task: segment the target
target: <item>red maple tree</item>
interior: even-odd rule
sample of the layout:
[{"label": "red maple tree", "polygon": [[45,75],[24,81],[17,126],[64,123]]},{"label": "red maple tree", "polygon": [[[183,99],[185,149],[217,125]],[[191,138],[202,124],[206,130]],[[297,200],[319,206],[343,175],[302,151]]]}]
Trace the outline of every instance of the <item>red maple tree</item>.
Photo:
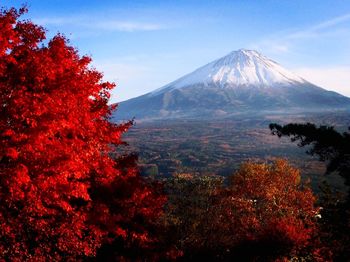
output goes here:
[{"label": "red maple tree", "polygon": [[107,121],[112,109],[108,106],[109,92],[115,84],[102,81],[102,74],[89,66],[91,59],[86,56],[81,57],[75,48],[69,46],[65,37],[59,34],[45,44],[45,29],[29,21],[23,21],[19,19],[26,9],[14,9],[0,10],[0,204],[0,258],[12,260],[43,260],[75,258],[94,255],[97,249],[107,238],[110,243],[117,239],[147,243],[150,239],[147,228],[133,221],[142,217],[143,221],[158,215],[164,198],[157,194],[139,178],[134,161],[127,158],[116,160],[108,154],[122,143],[121,136],[130,126],[131,122],[116,125]]}]

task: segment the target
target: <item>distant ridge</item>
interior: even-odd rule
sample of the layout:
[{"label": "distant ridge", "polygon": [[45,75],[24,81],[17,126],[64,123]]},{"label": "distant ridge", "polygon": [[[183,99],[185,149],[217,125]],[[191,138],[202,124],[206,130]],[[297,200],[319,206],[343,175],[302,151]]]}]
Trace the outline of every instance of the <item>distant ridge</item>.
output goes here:
[{"label": "distant ridge", "polygon": [[238,114],[253,114],[267,112],[290,113],[291,111],[304,112],[325,110],[350,109],[350,99],[337,93],[325,90],[309,82],[286,69],[274,61],[254,50],[240,49],[214,61],[166,85],[147,94],[120,103],[118,109],[113,115],[113,120],[134,118],[140,119],[203,118],[229,117]]}]

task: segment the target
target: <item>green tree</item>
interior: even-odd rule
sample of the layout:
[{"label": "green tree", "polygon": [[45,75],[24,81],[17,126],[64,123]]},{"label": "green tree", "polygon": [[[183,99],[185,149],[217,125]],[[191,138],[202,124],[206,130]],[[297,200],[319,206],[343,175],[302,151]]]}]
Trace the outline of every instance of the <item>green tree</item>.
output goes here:
[{"label": "green tree", "polygon": [[350,132],[345,132],[341,133],[337,131],[331,126],[327,126],[323,125],[318,127],[314,124],[309,123],[303,124],[288,124],[283,126],[273,123],[269,126],[273,135],[277,135],[279,137],[286,136],[290,137],[292,142],[299,142],[298,146],[302,147],[309,146],[307,153],[313,155],[317,155],[320,160],[327,163],[327,173],[336,172],[345,179],[346,185],[350,185]]},{"label": "green tree", "polygon": [[189,174],[179,174],[169,179],[165,184],[165,188],[168,197],[168,201],[165,207],[164,215],[160,222],[166,232],[164,241],[172,243],[174,250],[178,250],[184,260],[199,258],[208,259],[212,255],[218,254],[216,249],[220,243],[216,241],[217,234],[216,233],[213,212],[217,206],[215,205],[218,192],[223,185],[223,178],[214,176],[197,176]]}]

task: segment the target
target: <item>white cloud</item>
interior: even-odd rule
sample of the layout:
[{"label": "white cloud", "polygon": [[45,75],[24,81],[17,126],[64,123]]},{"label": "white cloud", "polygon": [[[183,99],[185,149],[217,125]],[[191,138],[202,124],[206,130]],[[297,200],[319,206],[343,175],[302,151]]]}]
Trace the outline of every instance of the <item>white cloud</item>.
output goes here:
[{"label": "white cloud", "polygon": [[148,71],[147,67],[133,65],[129,64],[104,62],[102,63],[94,63],[98,71],[99,71],[103,72],[104,78],[105,79],[109,81],[113,81],[117,82],[131,79],[134,77],[147,75]]},{"label": "white cloud", "polygon": [[125,21],[104,21],[106,22],[101,22],[91,25],[93,28],[105,30],[116,31],[123,31],[127,32],[140,31],[151,31],[160,30],[164,28],[163,26],[158,24],[152,23],[144,23]]},{"label": "white cloud", "polygon": [[346,14],[327,20],[318,23],[311,26],[307,27],[301,29],[293,30],[288,29],[283,31],[267,37],[257,42],[252,45],[253,48],[258,49],[264,50],[268,52],[277,54],[288,53],[292,52],[293,47],[303,43],[303,40],[313,38],[320,38],[318,39],[325,38],[349,38],[350,34],[349,27],[342,26],[343,24],[350,21],[350,13],[346,13]]},{"label": "white cloud", "polygon": [[37,24],[44,26],[55,25],[55,26],[60,25],[65,25],[73,23],[77,21],[78,20],[66,17],[65,18],[61,17],[44,17],[40,18],[33,18],[32,20]]},{"label": "white cloud", "polygon": [[311,30],[318,30],[327,28],[332,27],[339,24],[350,20],[350,13],[340,16],[334,18],[323,22],[316,25],[312,27],[311,26]]},{"label": "white cloud", "polygon": [[264,53],[278,54],[285,53],[289,53],[290,51],[290,44],[287,42],[283,42],[283,39],[274,39],[270,38],[272,39],[265,39],[259,42],[253,44],[248,47],[255,50],[264,50]]},{"label": "white cloud", "polygon": [[38,24],[45,26],[76,26],[91,30],[96,30],[119,31],[123,32],[146,31],[152,31],[164,29],[167,27],[163,24],[161,24],[146,22],[141,22],[132,20],[128,20],[102,19],[99,17],[92,18],[81,16],[83,17],[54,17],[34,18],[33,21]]},{"label": "white cloud", "polygon": [[[321,36],[325,34],[325,32],[323,32],[328,30],[326,29],[332,28],[350,20],[350,14],[344,14],[346,15],[339,16],[329,20],[327,20],[312,26],[303,30],[300,30],[292,33],[286,36],[287,39],[297,39],[304,38]],[[326,32],[326,35],[329,35],[329,33],[335,33],[333,32]]]},{"label": "white cloud", "polygon": [[[146,78],[150,74],[149,70],[145,67],[136,65],[120,63],[100,62],[102,63],[94,63],[94,65],[98,71],[103,72],[104,77],[102,78],[106,81],[114,82],[117,86],[112,92],[111,102],[121,101],[137,95],[140,91],[143,86],[140,80]],[[124,96],[121,94],[127,94],[130,96]]]},{"label": "white cloud", "polygon": [[316,68],[300,68],[293,70],[296,73],[307,80],[315,84],[328,90],[336,91],[337,92],[350,97],[350,67],[343,66],[343,67]]}]

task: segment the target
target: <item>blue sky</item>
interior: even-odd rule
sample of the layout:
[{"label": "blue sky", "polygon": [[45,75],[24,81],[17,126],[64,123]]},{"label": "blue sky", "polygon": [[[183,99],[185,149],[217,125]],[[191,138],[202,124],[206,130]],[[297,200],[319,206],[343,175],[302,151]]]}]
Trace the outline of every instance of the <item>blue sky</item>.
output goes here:
[{"label": "blue sky", "polygon": [[[49,38],[59,32],[67,36],[80,53],[92,56],[94,66],[105,74],[105,80],[117,82],[117,87],[113,92],[112,101],[116,102],[140,95],[162,86],[201,66],[234,50],[242,48],[254,49],[269,57],[308,80],[325,88],[350,96],[350,1],[342,0],[288,0],[177,0],[145,1],[91,0],[87,1],[77,0],[25,0],[30,10],[26,17],[47,28]],[[5,1],[0,2],[0,6],[12,6],[19,7],[24,1]]]}]

